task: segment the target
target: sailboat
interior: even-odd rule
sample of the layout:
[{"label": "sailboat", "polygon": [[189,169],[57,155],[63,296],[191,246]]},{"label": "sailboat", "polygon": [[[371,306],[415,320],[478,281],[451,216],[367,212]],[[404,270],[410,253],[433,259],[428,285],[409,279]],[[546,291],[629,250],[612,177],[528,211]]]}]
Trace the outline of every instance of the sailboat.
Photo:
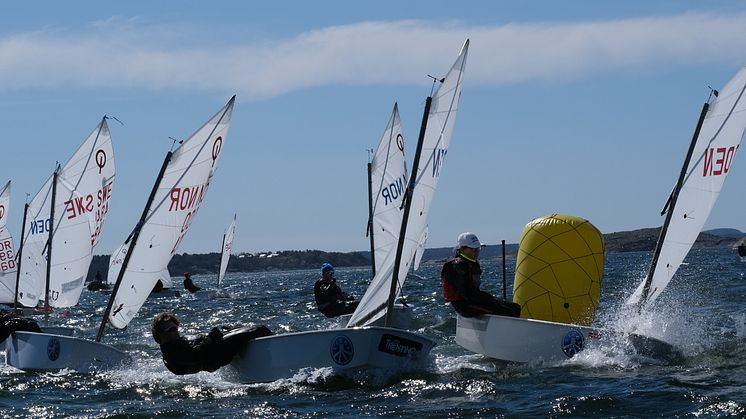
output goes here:
[{"label": "sailboat", "polygon": [[17,285],[17,302],[24,306],[34,308],[41,300],[45,309],[52,307],[71,307],[78,303],[93,255],[93,250],[97,243],[107,215],[115,174],[115,163],[110,132],[106,115],[65,164],[57,167],[39,191],[26,206],[22,230]]},{"label": "sailboat", "polygon": [[[371,256],[371,266],[373,278],[382,267],[384,259],[391,251],[396,249],[403,216],[403,202],[408,182],[405,155],[404,140],[398,108],[396,102],[386,127],[372,158],[367,166],[368,178],[368,199],[369,215],[366,233],[370,240]],[[395,313],[392,327],[408,329],[411,322],[411,308],[402,304],[394,304]],[[385,320],[382,316],[374,325],[384,326]],[[348,322],[352,314],[340,317],[343,321]]]},{"label": "sailboat", "polygon": [[7,227],[7,222],[10,206],[11,181],[8,181],[0,192],[0,304],[12,305],[15,300],[15,283],[17,267],[15,257],[12,237]]},{"label": "sailboat", "polygon": [[[420,368],[429,358],[429,354],[435,343],[432,339],[417,333],[391,327],[393,306],[422,234],[425,227],[427,214],[452,134],[469,44],[467,39],[458,57],[445,78],[436,81],[439,85],[433,96],[427,98],[413,167],[417,169],[408,182],[405,205],[396,248],[389,251],[360,304],[345,328],[290,333],[262,337],[252,340],[231,364],[243,383],[267,382],[289,377],[302,368],[331,368],[334,373],[341,374],[373,369],[392,371]],[[386,326],[373,326],[369,324],[386,315]],[[389,286],[389,292],[382,298],[376,289]]]},{"label": "sailboat", "polygon": [[705,224],[718,198],[730,169],[746,128],[746,67],[743,67],[720,92],[714,91],[712,103],[706,102],[703,106],[698,123],[677,181],[661,213],[665,218],[647,275],[630,297],[628,303],[637,305],[640,310],[649,307],[667,286],[688,253]]},{"label": "sailboat", "polygon": [[407,173],[402,130],[397,104],[395,102],[393,110],[381,139],[368,166],[368,190],[369,216],[366,234],[370,238],[372,272],[374,276],[381,266],[386,255],[397,245],[403,212],[402,204],[407,186]]},{"label": "sailboat", "polygon": [[226,291],[222,289],[222,282],[225,275],[232,250],[232,245],[235,233],[236,223],[236,214],[227,228],[223,236],[221,252],[221,258],[217,280],[217,290],[200,290],[193,294],[196,299],[227,297],[229,296]]},{"label": "sailboat", "polygon": [[111,346],[101,343],[107,324],[120,329],[125,328],[137,313],[185,236],[205,197],[224,146],[235,99],[234,95],[225,106],[174,151],[167,153],[141,216],[125,243],[123,262],[115,266],[110,263],[109,274],[117,276],[111,295],[95,340],[31,332],[15,332],[6,351],[6,363],[19,369],[41,371],[57,370],[65,368],[80,372],[85,372],[116,367],[131,360],[129,355]]},{"label": "sailboat", "polygon": [[236,216],[234,213],[234,217],[231,223],[226,230],[223,239],[223,244],[221,254],[221,261],[217,281],[217,287],[220,288],[226,272],[228,264],[232,251],[233,240],[234,238],[236,226]]},{"label": "sailboat", "polygon": [[[677,182],[663,210],[666,217],[647,276],[626,302],[641,310],[649,307],[668,284],[702,229],[719,195],[746,127],[746,101],[743,96],[746,85],[746,68],[742,68],[720,93],[713,91],[714,100],[704,105]],[[653,337],[583,326],[521,318],[488,315],[471,318],[457,317],[456,342],[465,348],[497,359],[520,362],[546,361],[551,362],[566,360],[590,345],[602,345],[622,339],[631,343],[637,350],[653,356],[672,354],[672,346]]]},{"label": "sailboat", "polygon": [[[417,152],[414,159],[412,175],[409,180],[411,195],[407,199],[396,250],[387,254],[359,305],[348,323],[348,327],[367,325],[386,315],[386,324],[390,324],[394,315],[392,308],[393,302],[398,296],[413,262],[419,259],[415,256],[421,248],[427,229],[427,216],[437,185],[451,138],[457,114],[469,41],[466,41],[461,54],[445,78],[433,80],[440,85],[432,98],[426,104],[426,110],[421,129]],[[421,163],[420,157],[425,157]]]}]

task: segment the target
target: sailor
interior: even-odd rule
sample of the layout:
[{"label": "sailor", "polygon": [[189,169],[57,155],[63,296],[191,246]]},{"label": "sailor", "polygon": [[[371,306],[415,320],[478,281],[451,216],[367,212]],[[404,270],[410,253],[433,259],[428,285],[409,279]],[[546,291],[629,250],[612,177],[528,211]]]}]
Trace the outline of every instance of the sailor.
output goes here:
[{"label": "sailor", "polygon": [[271,331],[263,324],[255,327],[233,328],[227,327],[213,328],[207,336],[200,335],[194,339],[189,340],[179,335],[180,320],[173,312],[163,312],[156,315],[152,321],[151,332],[154,339],[160,346],[164,363],[168,370],[177,375],[193,374],[202,371],[214,372],[219,368],[230,363],[238,352],[251,340],[259,337],[272,335]]},{"label": "sailor", "polygon": [[151,292],[153,293],[157,293],[162,291],[164,290],[164,286],[163,282],[159,279],[154,286],[154,287]]},{"label": "sailor", "polygon": [[506,316],[519,317],[521,308],[518,304],[499,299],[484,291],[480,290],[481,275],[482,271],[478,261],[482,244],[474,233],[466,232],[459,235],[457,241],[456,255],[446,262],[441,271],[441,284],[446,302],[450,303],[457,313],[465,317],[472,317],[484,314],[493,314]]},{"label": "sailor", "polygon": [[104,289],[108,289],[108,284],[105,283],[102,278],[100,271],[97,271],[96,275],[92,281],[88,283],[87,288],[90,291],[95,291]]},{"label": "sailor", "polygon": [[36,321],[32,319],[22,317],[12,312],[4,310],[0,310],[0,342],[2,342],[13,332],[19,331],[42,332]]},{"label": "sailor", "polygon": [[320,312],[327,317],[334,317],[353,313],[359,304],[354,297],[342,291],[337,284],[334,274],[334,267],[329,263],[323,263],[321,266],[321,278],[317,280],[314,286],[315,301]]},{"label": "sailor", "polygon": [[189,272],[185,272],[184,275],[185,278],[183,282],[184,288],[190,292],[190,293],[194,293],[202,289],[203,288],[201,288],[197,286],[192,282],[191,275]]}]

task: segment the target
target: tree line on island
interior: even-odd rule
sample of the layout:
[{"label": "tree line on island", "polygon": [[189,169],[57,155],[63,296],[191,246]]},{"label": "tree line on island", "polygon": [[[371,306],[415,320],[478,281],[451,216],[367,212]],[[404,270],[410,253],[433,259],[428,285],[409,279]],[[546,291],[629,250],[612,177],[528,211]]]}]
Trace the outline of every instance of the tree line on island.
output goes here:
[{"label": "tree line on island", "polygon": [[[358,267],[369,266],[371,262],[369,251],[344,252],[329,252],[318,250],[289,250],[273,252],[243,253],[231,255],[228,267],[228,272],[280,271],[291,270],[318,269],[325,261],[337,267]],[[653,251],[661,228],[648,228],[637,230],[604,234],[606,252]],[[180,276],[185,272],[199,275],[217,273],[221,257],[220,253],[190,254],[175,254],[168,266],[172,276]],[[695,243],[695,247],[734,247],[744,239],[744,233],[731,229],[719,229],[701,233]],[[426,249],[421,263],[434,262],[441,263],[453,255],[454,247]],[[108,271],[109,255],[95,255],[91,264],[87,280],[90,281],[98,271],[105,277]],[[502,257],[502,245],[487,245],[480,254],[483,260]],[[515,257],[518,250],[518,244],[506,244],[505,249],[506,257]]]}]

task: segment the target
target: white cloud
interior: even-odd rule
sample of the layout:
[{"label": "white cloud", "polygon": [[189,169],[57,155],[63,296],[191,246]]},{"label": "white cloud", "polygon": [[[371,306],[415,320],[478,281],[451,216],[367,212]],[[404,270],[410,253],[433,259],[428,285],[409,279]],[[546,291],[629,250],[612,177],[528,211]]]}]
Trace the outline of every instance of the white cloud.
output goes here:
[{"label": "white cloud", "polygon": [[600,72],[707,63],[711,61],[744,62],[743,47],[746,43],[746,14],[724,15],[694,13],[677,16],[573,23],[523,23],[472,27],[456,22],[437,24],[419,21],[370,22],[330,27],[303,33],[293,38],[243,42],[232,39],[225,45],[199,38],[199,32],[181,25],[149,27],[136,19],[116,17],[91,24],[94,32],[67,34],[57,28],[52,32],[21,33],[0,38],[0,90],[40,87],[131,88],[148,89],[199,89],[238,93],[243,98],[266,98],[309,87],[326,85],[427,84],[424,74],[448,67],[466,37],[472,40],[468,66],[470,86],[510,84],[540,80],[566,80]]}]

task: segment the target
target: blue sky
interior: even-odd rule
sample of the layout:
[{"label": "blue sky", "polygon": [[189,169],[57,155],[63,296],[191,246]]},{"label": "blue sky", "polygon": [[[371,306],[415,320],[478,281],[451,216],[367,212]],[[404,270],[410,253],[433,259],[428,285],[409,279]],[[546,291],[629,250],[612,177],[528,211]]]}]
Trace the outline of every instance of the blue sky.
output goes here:
[{"label": "blue sky", "polygon": [[[13,180],[10,231],[18,238],[25,194],[35,194],[58,161],[64,162],[106,113],[125,123],[110,122],[117,168],[111,207],[96,253],[108,254],[120,244],[135,225],[172,138],[186,138],[234,95],[238,95],[224,155],[205,201],[179,252],[199,253],[219,250],[224,229],[237,212],[236,251],[307,249],[344,251],[367,250],[366,150],[379,142],[394,103],[398,102],[411,163],[425,98],[431,92],[429,74],[444,76],[467,37],[471,42],[459,114],[430,215],[429,247],[452,246],[460,231],[474,231],[485,243],[517,242],[525,223],[543,214],[562,213],[587,218],[605,233],[660,226],[659,212],[678,174],[708,87],[721,88],[746,62],[746,3],[733,1],[571,1],[462,1],[382,1],[368,2],[330,1],[266,2],[221,1],[21,2],[0,17],[0,116],[2,155],[1,184]],[[739,155],[706,228],[731,227],[746,231],[746,166]]]}]

